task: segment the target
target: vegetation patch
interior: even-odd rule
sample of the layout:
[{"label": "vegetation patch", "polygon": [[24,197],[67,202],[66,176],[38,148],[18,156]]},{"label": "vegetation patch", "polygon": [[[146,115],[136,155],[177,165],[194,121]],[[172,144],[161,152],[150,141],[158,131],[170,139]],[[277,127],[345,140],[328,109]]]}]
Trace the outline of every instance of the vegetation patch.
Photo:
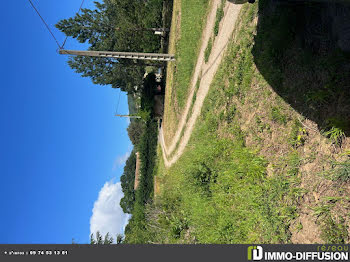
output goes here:
[{"label": "vegetation patch", "polygon": [[176,61],[167,64],[167,83],[164,113],[164,122],[163,126],[165,143],[169,143],[174,134],[178,124],[179,117],[185,105],[190,87],[191,78],[193,74],[200,48],[201,44],[201,38],[210,5],[210,0],[191,0],[185,1],[175,0],[172,24],[169,43],[169,52],[176,54]]},{"label": "vegetation patch", "polygon": [[325,177],[331,180],[341,182],[346,182],[350,180],[350,161],[348,160],[347,160],[343,162],[332,162],[332,169],[331,169],[326,172],[325,173]]},{"label": "vegetation patch", "polygon": [[271,116],[272,120],[280,124],[285,124],[287,123],[287,119],[285,115],[282,113],[280,108],[278,107],[272,107],[271,112]]},{"label": "vegetation patch", "polygon": [[[348,78],[335,73],[348,63],[334,49],[323,53],[316,48],[309,48],[309,43],[302,33],[303,24],[296,20],[297,14],[304,14],[305,10],[299,6],[283,7],[274,5],[273,1],[260,0],[258,5],[243,5],[238,26],[235,30],[234,38],[227,48],[226,54],[213,82],[186,150],[179,160],[167,170],[160,155],[155,175],[162,181],[159,194],[153,201],[147,203],[143,210],[142,231],[132,231],[132,243],[291,243],[297,234],[301,243],[308,241],[307,235],[321,232],[322,241],[329,243],[348,243],[349,207],[349,171],[348,160],[349,155],[347,125],[348,120],[347,107],[332,107],[336,100],[345,105],[343,98],[347,96],[344,87]],[[329,131],[335,126],[344,132],[341,144],[336,144],[330,134],[322,136],[320,130]],[[328,176],[319,176],[325,169]],[[305,16],[303,22],[312,23]],[[316,228],[305,227],[314,223]],[[295,228],[290,226],[297,221]],[[303,216],[302,220],[298,218],[299,214]]]},{"label": "vegetation patch", "polygon": [[340,197],[325,197],[323,202],[313,208],[314,215],[318,217],[318,224],[320,224],[321,232],[321,237],[326,243],[335,244],[343,244],[347,242],[348,238],[348,232],[346,223],[343,217],[334,215],[331,210],[335,206],[336,202],[343,199]]},{"label": "vegetation patch", "polygon": [[209,56],[210,56],[213,44],[213,39],[212,36],[209,40],[209,41],[204,54],[206,64],[209,60]]},{"label": "vegetation patch", "polygon": [[[249,243],[253,242],[266,243],[286,243],[290,240],[289,224],[296,216],[296,198],[301,194],[297,190],[300,161],[297,153],[291,154],[286,160],[289,165],[283,167],[284,172],[268,177],[266,169],[268,162],[245,146],[245,134],[241,129],[237,121],[239,115],[233,103],[225,104],[225,94],[231,93],[231,98],[235,92],[230,93],[235,86],[224,86],[229,76],[232,83],[246,83],[246,89],[250,88],[248,79],[241,75],[237,74],[238,79],[226,74],[228,66],[236,68],[238,63],[243,64],[249,64],[249,53],[245,50],[237,50],[235,44],[231,42],[230,51],[235,50],[247,54],[243,59],[237,56],[227,56],[222,64],[205,101],[199,121],[191,137],[187,150],[171,168],[166,169],[160,159],[157,176],[162,177],[162,189],[155,202],[147,206],[146,229],[148,236],[147,242],[164,243]],[[258,10],[250,6],[243,9],[242,18],[245,25],[250,23],[251,7],[254,13]],[[222,114],[225,107],[229,108]],[[219,119],[218,114],[224,116]]]},{"label": "vegetation patch", "polygon": [[191,0],[187,1],[181,1],[181,36],[179,40],[176,44],[176,71],[174,77],[174,88],[176,93],[178,105],[180,110],[184,107],[190,85],[190,82],[197,59],[201,42],[200,40],[205,22],[209,4],[209,0]]},{"label": "vegetation patch", "polygon": [[[349,203],[344,200],[319,206],[319,195],[329,194],[343,199],[348,191],[343,186],[347,181],[347,165],[329,166],[327,158],[346,158],[347,154],[330,150],[333,145],[322,136],[320,130],[328,131],[333,126],[346,128],[347,118],[343,111],[331,112],[330,101],[334,101],[334,91],[341,86],[340,82],[315,86],[305,72],[325,73],[321,70],[317,70],[313,59],[327,61],[328,65],[338,67],[338,65],[329,61],[331,55],[320,56],[302,47],[301,55],[296,52],[298,44],[295,38],[300,26],[295,20],[300,11],[297,7],[272,7],[270,1],[260,0],[258,9],[256,5],[245,5],[242,9],[239,28],[235,28],[234,39],[230,45],[203,106],[201,114],[185,153],[170,169],[166,169],[161,162],[157,176],[162,177],[162,189],[155,204],[148,206],[149,214],[156,210],[164,210],[159,220],[147,221],[154,227],[161,228],[161,234],[151,233],[156,243],[247,243],[251,242],[272,243],[289,243],[295,234],[304,235],[308,232],[301,222],[294,228],[289,225],[298,220],[299,212],[308,205],[321,215],[316,215],[323,241],[331,243],[338,241],[348,242],[343,225],[350,223],[346,213]],[[308,91],[316,93],[318,88],[325,91],[318,102],[324,103],[322,109],[314,101],[318,96],[308,96]],[[332,175],[329,181],[316,174],[322,170],[329,168]],[[304,114],[319,123],[319,127],[312,122],[305,119]],[[347,134],[344,130],[343,145],[346,145]],[[288,62],[291,57],[296,60],[292,65]],[[173,227],[177,228],[176,235],[170,231]],[[305,199],[316,199],[310,203],[305,203]],[[343,121],[326,120],[334,117]],[[327,112],[327,119],[320,112]],[[346,63],[338,57],[337,62]],[[309,90],[299,90],[300,86]],[[163,225],[159,221],[169,221]],[[299,241],[307,241],[302,236]],[[332,223],[327,216],[331,214]],[[314,221],[306,216],[302,218]],[[311,109],[317,106],[318,111]],[[291,69],[299,69],[292,73]],[[256,19],[259,14],[259,24]],[[328,231],[334,231],[332,236]],[[341,215],[334,216],[336,212]]]},{"label": "vegetation patch", "polygon": [[214,28],[214,35],[217,36],[219,32],[219,26],[222,19],[224,15],[224,8],[225,2],[226,1],[222,0],[220,5],[218,9],[217,8],[216,17]]},{"label": "vegetation patch", "polygon": [[340,217],[339,221],[335,221],[332,217],[333,216],[328,215],[322,222],[322,232],[321,236],[323,240],[327,243],[334,244],[345,244],[348,238],[348,233],[347,226],[346,226],[344,218]]}]

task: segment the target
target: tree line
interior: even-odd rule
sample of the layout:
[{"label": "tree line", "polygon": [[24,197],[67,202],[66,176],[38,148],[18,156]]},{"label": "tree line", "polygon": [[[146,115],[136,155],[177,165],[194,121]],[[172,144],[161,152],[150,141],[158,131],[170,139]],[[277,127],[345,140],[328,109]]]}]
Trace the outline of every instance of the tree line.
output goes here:
[{"label": "tree line", "polygon": [[[147,28],[162,27],[162,8],[163,0],[104,0],[101,2],[94,2],[95,8],[94,10],[83,8],[80,14],[77,14],[73,17],[59,21],[55,26],[67,36],[77,39],[81,43],[86,43],[89,45],[88,50],[93,51],[114,51],[137,52],[159,52],[160,46],[160,38]],[[152,62],[137,61],[128,59],[120,59],[76,56],[70,58],[68,62],[69,66],[84,77],[89,77],[94,84],[105,85],[110,85],[114,88],[118,88],[129,93],[135,93],[137,89],[141,88],[146,65],[152,64]]]},{"label": "tree line", "polygon": [[143,81],[144,88],[141,95],[141,110],[145,116],[141,119],[137,119],[131,122],[128,128],[128,135],[133,144],[134,148],[126,162],[123,174],[120,180],[124,196],[121,200],[120,205],[125,213],[133,214],[134,204],[138,197],[134,189],[136,162],[136,152],[139,152],[140,161],[141,163],[140,172],[139,195],[143,203],[147,202],[153,190],[153,170],[155,161],[157,140],[157,124],[153,117],[153,108],[154,102],[153,97],[155,92],[154,87],[156,82],[154,74],[148,74]]},{"label": "tree line", "polygon": [[[96,237],[93,233],[90,235],[90,244],[109,244],[113,244],[114,240],[112,236],[108,232],[103,238],[103,236],[98,230],[96,233]],[[120,244],[124,241],[124,237],[120,234],[119,233],[116,237],[116,244]]]}]

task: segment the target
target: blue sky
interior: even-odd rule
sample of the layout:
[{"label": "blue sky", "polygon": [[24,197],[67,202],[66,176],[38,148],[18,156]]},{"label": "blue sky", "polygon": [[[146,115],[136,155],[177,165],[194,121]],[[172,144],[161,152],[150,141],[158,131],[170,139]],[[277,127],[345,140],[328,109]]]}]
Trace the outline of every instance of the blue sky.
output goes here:
[{"label": "blue sky", "polygon": [[[27,1],[4,1],[0,24],[2,33],[0,44],[2,52],[1,61],[1,81],[0,110],[1,123],[0,136],[0,173],[1,177],[0,190],[1,207],[0,226],[0,243],[71,243],[73,237],[77,243],[85,243],[89,242],[90,220],[95,201],[99,198],[102,202],[106,192],[113,192],[114,196],[120,197],[120,186],[115,188],[122,172],[125,154],[131,150],[131,144],[127,136],[127,120],[114,117],[120,91],[107,86],[93,85],[89,79],[83,78],[70,69],[66,62],[69,57],[56,54],[57,46],[35,12]],[[75,15],[79,7],[81,0],[68,0],[54,1],[32,0],[55,33],[61,43],[65,36],[53,27],[59,20]],[[86,48],[70,38],[66,45],[66,49],[82,49]],[[127,113],[127,100],[125,94],[121,95],[119,113]],[[84,7],[92,7],[92,1],[85,1]]]}]

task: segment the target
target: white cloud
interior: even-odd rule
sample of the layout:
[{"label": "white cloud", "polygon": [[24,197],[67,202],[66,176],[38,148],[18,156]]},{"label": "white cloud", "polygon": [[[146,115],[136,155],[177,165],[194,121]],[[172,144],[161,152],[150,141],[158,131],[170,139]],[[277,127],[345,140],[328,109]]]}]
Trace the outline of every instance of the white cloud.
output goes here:
[{"label": "white cloud", "polygon": [[114,162],[113,167],[112,171],[113,170],[114,171],[118,168],[116,167],[122,166],[124,165],[126,161],[129,157],[131,152],[130,153],[130,149],[129,151],[125,153],[125,154],[121,156],[117,156],[117,157]]},{"label": "white cloud", "polygon": [[111,236],[115,239],[117,234],[123,234],[125,227],[127,224],[130,217],[130,214],[125,214],[120,206],[120,201],[123,196],[123,194],[120,182],[114,184],[113,182],[106,182],[102,189],[100,190],[98,198],[95,202],[90,220],[90,234],[94,232],[94,236],[98,230],[103,236],[109,232]]}]

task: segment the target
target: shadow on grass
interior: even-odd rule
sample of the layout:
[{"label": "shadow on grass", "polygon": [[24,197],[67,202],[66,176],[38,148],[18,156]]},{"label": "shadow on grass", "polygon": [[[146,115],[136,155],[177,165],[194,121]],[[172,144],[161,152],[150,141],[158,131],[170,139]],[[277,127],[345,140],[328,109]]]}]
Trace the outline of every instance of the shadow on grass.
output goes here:
[{"label": "shadow on grass", "polygon": [[341,4],[309,3],[283,3],[272,0],[259,0],[259,15],[257,33],[253,50],[254,61],[259,71],[274,90],[279,95],[297,111],[307,118],[316,122],[320,130],[329,130],[333,127],[341,129],[346,136],[350,136],[350,6]]}]

